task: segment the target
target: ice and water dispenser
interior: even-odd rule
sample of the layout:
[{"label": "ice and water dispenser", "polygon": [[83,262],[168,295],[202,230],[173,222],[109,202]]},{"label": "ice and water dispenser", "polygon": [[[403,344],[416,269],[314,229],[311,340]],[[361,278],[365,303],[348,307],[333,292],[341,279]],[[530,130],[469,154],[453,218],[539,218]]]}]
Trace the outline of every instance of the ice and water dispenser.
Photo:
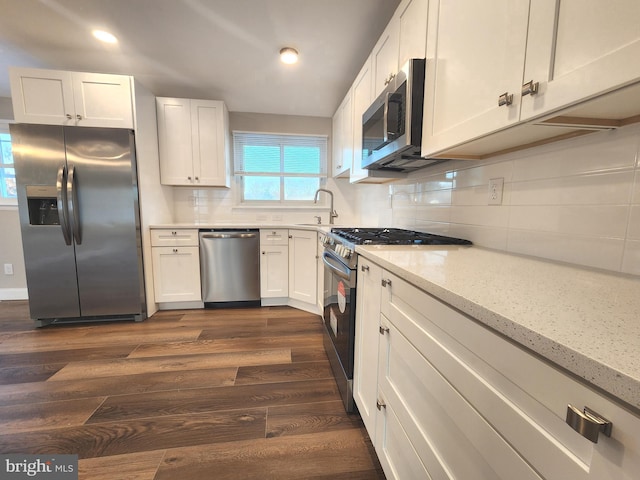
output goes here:
[{"label": "ice and water dispenser", "polygon": [[60,225],[58,210],[58,206],[57,191],[55,186],[37,185],[27,185],[26,192],[30,225]]}]

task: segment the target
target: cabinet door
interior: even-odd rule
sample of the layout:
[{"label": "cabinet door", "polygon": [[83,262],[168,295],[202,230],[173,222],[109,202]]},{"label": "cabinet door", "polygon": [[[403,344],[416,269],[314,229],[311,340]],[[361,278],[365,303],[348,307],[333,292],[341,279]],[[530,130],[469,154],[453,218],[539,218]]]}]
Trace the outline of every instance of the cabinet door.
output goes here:
[{"label": "cabinet door", "polygon": [[379,94],[383,91],[391,79],[398,71],[399,39],[399,17],[394,15],[385,29],[375,46],[371,54],[373,75],[373,84],[372,99],[377,98]]},{"label": "cabinet door", "polygon": [[[496,433],[492,426],[439,371],[433,363],[416,348],[414,335],[424,336],[431,340],[429,333],[418,329],[406,338],[393,319],[387,319],[383,316],[380,324],[387,329],[380,346],[379,403],[385,406],[376,430],[376,449],[387,478],[447,478],[485,480],[511,479],[542,480],[532,467],[501,437]],[[408,462],[413,471],[423,473],[418,477],[402,475],[402,469],[408,469]],[[437,350],[443,347],[434,341],[431,347]],[[401,437],[400,432],[406,435],[406,440]],[[451,359],[452,363],[457,364],[457,359]]]},{"label": "cabinet door", "polygon": [[370,438],[375,445],[376,412],[378,363],[378,350],[380,314],[380,300],[382,272],[381,268],[360,256],[358,261],[356,311],[355,338],[354,379],[354,399]]},{"label": "cabinet door", "polygon": [[604,2],[597,0],[547,0],[532,2],[526,56],[526,63],[523,82],[539,82],[538,94],[524,97],[522,101],[522,119],[528,118],[563,107],[636,81],[640,78],[640,29],[637,24],[640,17],[640,3],[636,0],[621,0],[614,2]]},{"label": "cabinet door", "polygon": [[333,118],[333,139],[334,143],[333,148],[333,176],[336,177],[348,176],[352,162],[353,150],[353,119],[351,89],[347,94],[338,108]]},{"label": "cabinet door", "polygon": [[156,302],[175,302],[198,301],[202,299],[201,292],[199,254],[199,247],[152,247],[154,277],[154,289]]},{"label": "cabinet door", "polygon": [[398,68],[400,69],[409,59],[416,58],[425,58],[426,52],[428,13],[429,0],[411,0],[402,3],[399,8],[399,55]]},{"label": "cabinet door", "polygon": [[[437,42],[434,59],[429,62],[425,87],[425,113],[424,117],[422,155],[428,155],[504,128],[519,120],[520,97],[527,33],[529,0],[498,0],[490,2],[478,2],[474,0],[440,1],[437,28]],[[513,96],[511,105],[499,106],[499,97],[506,93]],[[482,26],[483,35],[476,34],[478,26]]]},{"label": "cabinet door", "polygon": [[288,247],[285,245],[270,245],[262,247],[260,260],[261,298],[276,298],[288,296],[288,267],[289,263],[288,258]]},{"label": "cabinet door", "polygon": [[132,97],[131,80],[129,76],[73,72],[72,76],[75,108],[76,125],[90,127],[133,128]]},{"label": "cabinet door", "polygon": [[162,98],[158,97],[157,102],[158,136],[159,148],[161,183],[165,185],[193,185],[193,177],[191,123],[190,104],[189,99],[173,98]]},{"label": "cabinet door", "polygon": [[342,133],[342,115],[341,106],[339,106],[332,118],[332,165],[331,170],[333,178],[339,176],[342,170],[342,144],[343,140]]},{"label": "cabinet door", "polygon": [[368,176],[368,170],[361,168],[362,160],[362,115],[371,104],[372,100],[372,83],[371,58],[369,58],[362,68],[355,80],[352,89],[353,94],[352,98],[353,104],[353,156],[350,175],[350,182],[354,183],[364,179]]},{"label": "cabinet door", "polygon": [[10,68],[11,94],[15,121],[19,123],[49,124],[56,125],[75,125],[75,110],[71,72],[35,69]]},{"label": "cabinet door", "polygon": [[226,118],[228,114],[222,101],[191,100],[192,153],[193,157],[194,175],[194,185],[230,187],[230,174],[227,151],[227,145]]},{"label": "cabinet door", "polygon": [[308,230],[289,230],[289,297],[315,306],[316,302],[317,287],[316,283],[317,279],[316,267],[317,245],[317,232]]}]

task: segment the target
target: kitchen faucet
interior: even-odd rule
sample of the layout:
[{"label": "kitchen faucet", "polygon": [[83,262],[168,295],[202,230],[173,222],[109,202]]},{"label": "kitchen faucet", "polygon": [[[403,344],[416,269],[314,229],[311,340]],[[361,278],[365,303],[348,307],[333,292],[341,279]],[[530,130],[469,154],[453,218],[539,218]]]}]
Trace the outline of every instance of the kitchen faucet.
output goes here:
[{"label": "kitchen faucet", "polygon": [[317,203],[319,194],[321,192],[325,192],[329,194],[330,196],[330,205],[329,222],[330,224],[334,224],[334,218],[338,217],[337,213],[334,209],[334,199],[333,192],[327,189],[321,188],[320,188],[316,190],[314,198],[314,203]]}]

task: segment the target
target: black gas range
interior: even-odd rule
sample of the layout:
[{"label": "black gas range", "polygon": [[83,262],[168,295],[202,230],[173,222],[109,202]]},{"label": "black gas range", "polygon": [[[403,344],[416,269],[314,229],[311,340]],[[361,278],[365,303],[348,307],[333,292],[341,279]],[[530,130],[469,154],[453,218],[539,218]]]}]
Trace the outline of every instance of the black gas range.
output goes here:
[{"label": "black gas range", "polygon": [[356,410],[353,399],[353,374],[356,314],[357,278],[357,254],[355,250],[357,245],[471,245],[470,241],[462,239],[415,231],[392,228],[335,228],[321,237],[324,248],[322,256],[325,267],[324,304],[323,318],[326,332],[324,344],[333,372],[347,412],[352,412]]},{"label": "black gas range", "polygon": [[330,250],[339,255],[342,259],[351,269],[355,268],[357,261],[355,250],[355,245],[469,245],[473,244],[468,240],[422,232],[395,228],[348,228],[336,227],[331,229],[331,232],[326,234],[323,243],[326,250]]}]

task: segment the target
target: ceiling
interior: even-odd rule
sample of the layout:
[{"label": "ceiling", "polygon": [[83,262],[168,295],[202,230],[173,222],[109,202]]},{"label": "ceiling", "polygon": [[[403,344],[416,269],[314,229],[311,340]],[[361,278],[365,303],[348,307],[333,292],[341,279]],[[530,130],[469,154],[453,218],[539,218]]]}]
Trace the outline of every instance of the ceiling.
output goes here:
[{"label": "ceiling", "polygon": [[[24,66],[62,70],[126,74],[134,76],[156,96],[167,96],[224,100],[230,111],[330,117],[336,109],[401,0],[0,0],[0,96],[10,97],[7,66]],[[293,66],[279,63],[278,52],[284,45],[293,47],[300,51],[300,61]],[[117,45],[101,44],[90,33],[93,28],[108,30],[120,39]]]}]

